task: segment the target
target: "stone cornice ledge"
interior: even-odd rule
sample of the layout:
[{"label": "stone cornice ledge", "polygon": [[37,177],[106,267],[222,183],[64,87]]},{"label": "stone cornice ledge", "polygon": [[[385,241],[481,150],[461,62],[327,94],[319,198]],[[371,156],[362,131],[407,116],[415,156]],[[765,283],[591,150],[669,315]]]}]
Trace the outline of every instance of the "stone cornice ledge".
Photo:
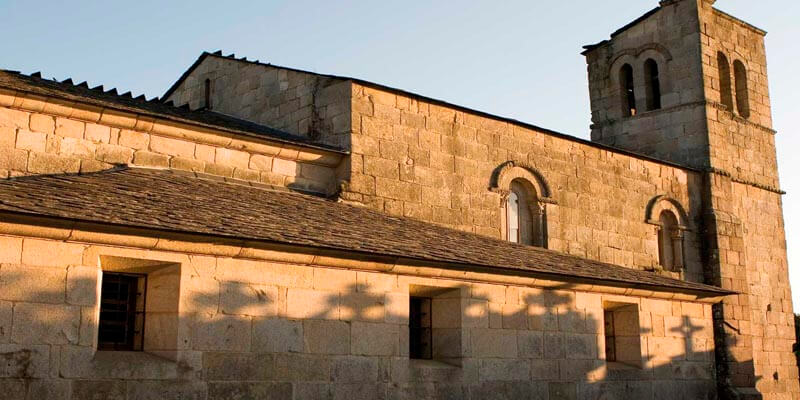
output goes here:
[{"label": "stone cornice ledge", "polygon": [[[85,244],[91,246],[108,246],[177,253],[188,255],[205,255],[291,264],[376,272],[382,272],[408,276],[456,281],[545,288],[555,290],[567,290],[708,303],[716,303],[725,298],[724,294],[713,295],[700,290],[664,288],[652,285],[610,281],[606,284],[599,284],[592,279],[482,266],[432,262],[400,257],[372,255],[345,250],[325,249],[258,241],[230,239],[194,234],[188,234],[83,222],[0,212],[0,235],[11,236],[20,236]],[[91,260],[84,256],[84,264],[92,265]]]},{"label": "stone cornice ledge", "polygon": [[712,167],[708,167],[706,172],[727,177],[731,179],[734,182],[751,186],[781,195],[785,195],[787,193],[779,188],[768,185],[761,184],[756,182],[736,177],[728,171],[721,169]]},{"label": "stone cornice ledge", "polygon": [[0,87],[0,107],[6,107],[23,111],[79,120],[83,122],[95,123],[121,129],[127,129],[160,136],[187,140],[203,144],[244,151],[292,161],[336,167],[347,153],[328,150],[286,142],[258,135],[207,127],[200,124],[195,125],[187,122],[117,110],[54,97],[47,97]]}]

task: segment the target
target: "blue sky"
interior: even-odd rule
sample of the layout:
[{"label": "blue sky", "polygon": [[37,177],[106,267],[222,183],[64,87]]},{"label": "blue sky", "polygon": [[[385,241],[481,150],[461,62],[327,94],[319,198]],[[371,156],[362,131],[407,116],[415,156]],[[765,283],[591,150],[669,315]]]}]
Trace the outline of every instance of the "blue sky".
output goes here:
[{"label": "blue sky", "polygon": [[[657,0],[580,0],[548,2],[524,0],[488,1],[312,1],[308,0],[233,2],[207,1],[43,1],[35,2],[0,0],[0,68],[31,72],[42,71],[44,76],[106,85],[150,97],[159,96],[205,50],[217,50],[267,62],[326,73],[357,77],[509,117],[588,139],[590,118],[585,61],[580,54],[581,46],[607,38],[610,33],[657,5]],[[791,222],[800,220],[800,159],[796,154],[800,140],[791,127],[800,125],[797,106],[800,101],[800,66],[796,38],[800,36],[800,2],[793,0],[718,0],[715,6],[768,31],[767,42],[771,97],[782,188],[789,193],[783,198],[795,306],[800,306],[800,224]]]}]

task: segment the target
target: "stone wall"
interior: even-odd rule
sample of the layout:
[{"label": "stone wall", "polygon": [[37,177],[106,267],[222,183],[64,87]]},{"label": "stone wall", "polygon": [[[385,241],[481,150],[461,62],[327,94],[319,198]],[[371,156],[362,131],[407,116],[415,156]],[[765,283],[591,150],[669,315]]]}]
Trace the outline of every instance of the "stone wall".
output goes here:
[{"label": "stone wall", "polygon": [[[313,256],[271,251],[269,259],[249,259],[39,239],[33,237],[1,236],[0,245],[0,387],[7,400],[39,398],[66,399],[239,399],[261,397],[273,399],[442,399],[530,398],[553,399],[638,398],[708,398],[714,391],[711,305],[706,303],[441,279],[308,265]],[[176,273],[172,284],[180,289],[159,291],[147,300],[169,305],[165,298],[178,296],[175,324],[145,319],[145,334],[175,336],[174,348],[162,346],[142,352],[96,351],[99,283],[103,270],[123,271],[147,265],[170,266]],[[408,359],[408,294],[418,286],[451,288],[460,310],[460,365]],[[638,312],[641,367],[629,367],[605,362],[602,310],[610,304],[626,304]],[[169,246],[197,249],[202,246],[174,241]],[[131,237],[117,243],[144,243]]]},{"label": "stone wall", "polygon": [[688,214],[689,231],[685,235],[686,279],[703,281],[698,230],[695,222],[700,214],[699,193],[700,175],[685,169],[620,153],[578,140],[545,132],[539,129],[372,87],[353,84],[353,123],[350,182],[340,197],[394,215],[405,216],[497,238],[502,238],[502,192],[492,188],[495,175],[511,162],[520,168],[535,172],[546,185],[551,200],[546,206],[548,248],[563,252],[634,268],[651,268],[658,265],[657,226],[646,223],[648,203],[661,194],[677,200]]},{"label": "stone wall", "polygon": [[[586,52],[592,115],[592,140],[620,148],[695,167],[707,167],[708,143],[703,92],[701,83],[702,69],[700,64],[696,62],[701,56],[698,8],[698,2],[705,0],[662,1],[662,8],[642,21],[614,36],[611,42]],[[647,111],[646,106],[646,88],[644,64],[649,58],[657,62],[661,92],[661,109]],[[623,117],[623,98],[619,76],[620,70],[626,63],[633,68],[634,87],[637,109],[636,116]]]},{"label": "stone wall", "polygon": [[[710,145],[713,150],[710,154],[710,165],[731,174],[737,179],[773,188],[779,187],[775,146],[768,86],[766,52],[764,42],[765,32],[707,6],[701,14],[705,23],[701,35],[702,40],[704,88],[709,105],[705,110],[709,121],[708,132]],[[737,99],[735,74],[733,64],[737,60],[746,66],[749,116],[745,118],[736,108]],[[722,106],[717,55],[719,51],[725,55],[729,64],[734,110]]]},{"label": "stone wall", "polygon": [[350,119],[349,82],[310,73],[213,55],[208,55],[179,85],[166,100],[173,100],[177,106],[187,104],[193,109],[205,107],[205,81],[210,81],[211,110],[320,141],[332,145],[346,148],[349,143]]},{"label": "stone wall", "polygon": [[118,164],[177,169],[322,193],[332,193],[336,186],[335,169],[342,158],[340,154],[263,140],[131,114],[52,99],[41,99],[14,92],[0,92],[0,177],[9,177],[33,174],[71,173],[103,170]]}]

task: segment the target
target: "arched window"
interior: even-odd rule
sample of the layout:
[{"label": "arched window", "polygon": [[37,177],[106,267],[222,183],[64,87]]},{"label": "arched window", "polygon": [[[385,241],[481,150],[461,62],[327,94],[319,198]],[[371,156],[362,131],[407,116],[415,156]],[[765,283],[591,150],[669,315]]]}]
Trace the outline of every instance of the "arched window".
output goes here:
[{"label": "arched window", "polygon": [[750,114],[747,74],[746,68],[742,62],[738,60],[734,60],[734,70],[736,93],[736,99],[738,114],[744,118],[749,118]]},{"label": "arched window", "polygon": [[660,213],[658,222],[660,226],[658,237],[659,253],[659,263],[665,270],[678,272],[683,268],[683,237],[682,232],[679,228],[678,218],[670,210],[665,210]]},{"label": "arched window", "polygon": [[660,109],[661,107],[661,93],[658,64],[652,59],[647,59],[644,64],[644,68],[646,87],[647,103],[646,103],[648,111]]},{"label": "arched window", "polygon": [[620,68],[619,79],[621,94],[622,112],[624,117],[636,115],[636,102],[634,88],[633,73],[633,69],[629,64],[625,64]]},{"label": "arched window", "polygon": [[506,236],[507,240],[512,242],[540,247],[546,247],[546,231],[544,210],[537,198],[534,190],[532,189],[531,184],[521,179],[516,179],[511,182],[509,193],[506,199],[505,205],[506,229]]},{"label": "arched window", "polygon": [[721,103],[727,107],[728,111],[734,112],[733,103],[731,81],[731,75],[730,66],[727,57],[722,52],[718,52],[717,57],[720,89]]},{"label": "arched window", "polygon": [[211,83],[210,79],[206,79],[204,83],[204,107],[209,110],[212,108],[211,101]]}]

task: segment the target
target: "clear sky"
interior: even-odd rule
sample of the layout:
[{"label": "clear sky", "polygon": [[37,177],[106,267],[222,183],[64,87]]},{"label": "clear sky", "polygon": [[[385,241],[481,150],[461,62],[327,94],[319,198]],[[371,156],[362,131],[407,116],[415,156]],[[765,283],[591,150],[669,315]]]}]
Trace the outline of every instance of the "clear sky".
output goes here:
[{"label": "clear sky", "polygon": [[[266,62],[320,72],[357,77],[516,119],[588,139],[590,114],[585,63],[580,47],[607,38],[610,33],[657,5],[658,0],[480,1],[312,1],[308,0],[235,2],[231,1],[36,1],[0,0],[0,68],[31,72],[42,71],[44,76],[100,84],[151,97],[161,95],[204,50],[231,53]],[[770,87],[782,188],[789,193],[783,199],[795,307],[800,306],[800,223],[800,188],[800,158],[796,152],[800,141],[792,127],[800,125],[797,105],[800,100],[800,57],[797,42],[800,32],[800,0],[718,0],[715,6],[768,31],[767,41]]]}]

